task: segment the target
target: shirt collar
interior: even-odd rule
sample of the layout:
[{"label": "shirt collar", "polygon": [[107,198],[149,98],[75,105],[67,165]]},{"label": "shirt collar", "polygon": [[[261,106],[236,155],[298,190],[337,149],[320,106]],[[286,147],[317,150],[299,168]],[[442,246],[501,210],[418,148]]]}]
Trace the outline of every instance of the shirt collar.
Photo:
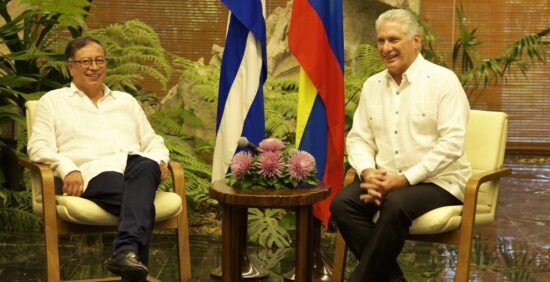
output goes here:
[{"label": "shirt collar", "polygon": [[[407,81],[409,84],[413,82],[418,76],[420,72],[419,70],[422,63],[425,60],[421,54],[419,53],[415,60],[413,62],[403,74],[402,77],[402,81]],[[392,77],[389,73],[387,69],[385,71],[385,77],[388,83],[393,79]]]},{"label": "shirt collar", "polygon": [[[70,91],[68,94],[70,96],[78,95],[81,96],[86,96],[84,95],[86,94],[79,90],[73,82],[71,82],[69,87]],[[115,96],[113,94],[113,93],[110,88],[108,88],[104,83],[103,85],[104,97],[109,96],[113,97],[111,98],[115,98]]]}]

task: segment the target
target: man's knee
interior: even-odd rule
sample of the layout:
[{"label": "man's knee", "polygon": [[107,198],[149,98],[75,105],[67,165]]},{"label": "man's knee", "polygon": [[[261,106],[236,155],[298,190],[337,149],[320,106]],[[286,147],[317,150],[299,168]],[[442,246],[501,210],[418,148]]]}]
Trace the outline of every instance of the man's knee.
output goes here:
[{"label": "man's knee", "polygon": [[160,177],[160,169],[159,164],[155,161],[145,157],[140,156],[138,161],[134,168],[136,174],[141,175],[149,175],[157,177],[157,176]]},{"label": "man's knee", "polygon": [[397,221],[406,223],[411,221],[407,213],[404,201],[407,200],[397,193],[390,193],[385,197],[384,202],[381,208],[380,212],[380,216],[378,220],[379,221],[393,222]]},{"label": "man's knee", "polygon": [[344,213],[343,205],[344,205],[342,198],[340,195],[340,193],[339,193],[337,194],[336,194],[332,201],[330,205],[330,209],[332,216],[332,218],[338,222],[339,221],[338,218],[339,217]]},{"label": "man's knee", "polygon": [[330,205],[330,209],[333,219],[338,223],[346,220],[349,216],[350,209],[352,209],[353,204],[351,198],[355,196],[351,193],[352,187],[346,187],[336,194],[332,201]]}]

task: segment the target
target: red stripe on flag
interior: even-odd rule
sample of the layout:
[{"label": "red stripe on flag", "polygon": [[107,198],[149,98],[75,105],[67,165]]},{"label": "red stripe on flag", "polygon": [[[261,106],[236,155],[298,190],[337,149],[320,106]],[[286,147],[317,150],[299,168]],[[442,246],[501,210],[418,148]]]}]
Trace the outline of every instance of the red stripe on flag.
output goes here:
[{"label": "red stripe on flag", "polygon": [[289,33],[289,47],[316,88],[326,108],[328,128],[327,160],[323,182],[331,186],[331,193],[328,199],[315,205],[313,211],[315,216],[323,222],[325,228],[330,218],[329,206],[334,196],[341,188],[343,177],[344,133],[344,79],[343,72],[331,47],[322,21],[307,0],[294,0]]}]

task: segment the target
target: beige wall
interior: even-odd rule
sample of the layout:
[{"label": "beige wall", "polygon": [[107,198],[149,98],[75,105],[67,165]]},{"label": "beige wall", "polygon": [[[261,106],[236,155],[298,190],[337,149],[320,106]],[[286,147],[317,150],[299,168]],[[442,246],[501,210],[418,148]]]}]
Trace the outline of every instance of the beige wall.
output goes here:
[{"label": "beige wall", "polygon": [[[19,0],[14,0],[8,4],[8,13],[12,16],[10,17],[14,18],[19,15],[23,12],[25,8],[24,7],[20,2]],[[9,52],[7,48],[4,44],[0,44],[0,52],[4,53]],[[0,25],[4,25],[5,21],[3,17],[0,17]]]}]

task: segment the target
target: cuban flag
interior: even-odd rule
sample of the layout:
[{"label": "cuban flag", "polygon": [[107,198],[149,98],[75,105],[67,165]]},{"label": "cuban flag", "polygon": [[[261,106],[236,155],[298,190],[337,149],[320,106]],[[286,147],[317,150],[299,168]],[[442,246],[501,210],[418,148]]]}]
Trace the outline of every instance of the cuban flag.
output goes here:
[{"label": "cuban flag", "polygon": [[345,123],[344,100],[343,23],[342,0],[294,0],[292,10],[289,34],[289,47],[301,66],[300,76],[296,136],[296,142],[299,149],[308,151],[315,157],[318,171],[318,178],[331,187],[330,196],[325,200],[316,204],[313,210],[314,216],[320,220],[326,228],[330,217],[329,206],[334,196],[341,188],[343,178],[344,140],[344,127]]},{"label": "cuban flag", "polygon": [[236,150],[239,137],[244,136],[251,142],[257,144],[264,139],[265,133],[264,101],[263,96],[263,85],[266,79],[267,72],[265,12],[263,0],[249,0],[245,2],[237,0],[222,0],[230,12],[225,48],[223,54],[220,77],[217,112],[216,140],[213,161],[212,182],[224,178],[231,160]]}]

